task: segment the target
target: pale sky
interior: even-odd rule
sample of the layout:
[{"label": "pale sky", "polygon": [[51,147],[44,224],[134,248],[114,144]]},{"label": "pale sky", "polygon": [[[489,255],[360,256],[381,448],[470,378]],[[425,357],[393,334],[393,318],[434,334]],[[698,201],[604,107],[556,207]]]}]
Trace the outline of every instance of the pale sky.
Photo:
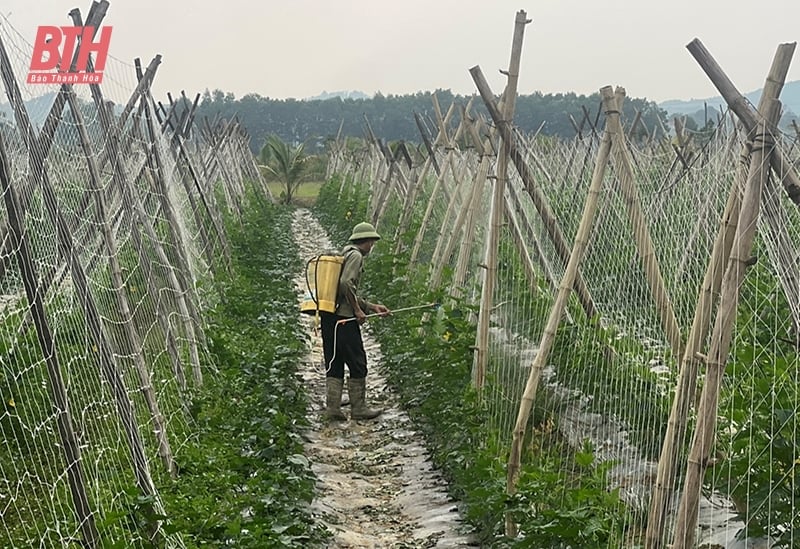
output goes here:
[{"label": "pale sky", "polygon": [[[233,92],[237,98],[250,92],[273,98],[307,98],[325,91],[358,90],[366,93],[403,94],[440,88],[467,95],[477,92],[467,69],[479,64],[496,94],[501,91],[506,79],[497,71],[508,67],[515,14],[522,8],[533,21],[526,26],[518,93],[593,93],[604,85],[624,86],[629,96],[654,100],[710,98],[719,95],[684,45],[698,37],[743,94],[762,86],[778,45],[800,38],[800,0],[608,0],[601,2],[594,0],[320,0],[112,0],[103,24],[114,26],[109,55],[129,63],[139,56],[145,65],[158,53],[163,56],[153,90],[157,100],[184,89],[189,97],[208,88]],[[77,6],[86,17],[91,2],[74,0],[0,0],[0,12],[23,37],[33,43],[38,25],[71,25],[66,13]],[[786,81],[800,80],[800,62],[795,58]]]}]

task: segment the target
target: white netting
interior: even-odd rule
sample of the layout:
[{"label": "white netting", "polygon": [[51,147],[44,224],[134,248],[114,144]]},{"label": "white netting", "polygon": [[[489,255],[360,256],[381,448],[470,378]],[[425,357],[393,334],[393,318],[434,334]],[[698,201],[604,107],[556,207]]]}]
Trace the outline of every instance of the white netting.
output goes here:
[{"label": "white netting", "polygon": [[[168,125],[148,93],[144,102],[134,94],[138,81],[134,66],[109,58],[100,92],[110,115],[104,118],[88,85],[61,86],[24,83],[32,47],[3,19],[0,34],[5,51],[0,121],[11,185],[19,200],[26,250],[13,244],[12,223],[4,203],[0,210],[1,236],[0,379],[0,436],[0,544],[4,547],[63,546],[98,536],[105,544],[146,545],[148,536],[159,535],[166,546],[184,546],[179,536],[160,534],[157,520],[144,527],[136,523],[137,509],[163,513],[157,490],[175,472],[175,459],[190,436],[187,391],[203,381],[203,337],[200,311],[217,298],[201,291],[217,268],[224,268],[227,250],[219,210],[238,211],[245,178],[253,176],[252,167],[241,162],[245,137],[234,123],[175,138],[176,115]],[[30,306],[19,264],[26,253],[35,278],[28,285],[42,301],[41,310]],[[49,137],[46,120],[53,109],[60,119]],[[190,105],[183,103],[174,112],[187,111]],[[25,142],[29,132],[37,141]],[[41,351],[52,346],[50,356]],[[44,200],[49,191],[55,200]]]},{"label": "white netting", "polygon": [[[623,193],[626,164],[613,148],[605,173],[585,254],[551,352],[544,366],[524,443],[522,461],[545,469],[555,464],[563,478],[564,499],[570,488],[597,480],[580,461],[587,444],[594,456],[594,471],[605,462],[604,488],[619,488],[619,519],[626,547],[643,543],[657,471],[677,384],[680,361],[731,189],[741,195],[748,174],[747,136],[728,113],[719,113],[716,123],[688,141],[655,139],[656,131],[648,128],[643,139],[624,143],[638,200]],[[742,287],[734,338],[720,400],[717,436],[703,487],[696,538],[701,543],[734,544],[736,536],[769,539],[794,547],[799,522],[795,473],[800,455],[797,449],[799,276],[800,212],[774,177],[765,187],[752,266]],[[479,375],[489,411],[487,419],[505,445],[510,444],[523,392],[581,220],[604,129],[602,121],[594,136],[586,132],[569,143],[546,137],[517,136],[515,146],[526,167],[524,179],[510,163],[497,260],[497,275],[491,309],[486,372]],[[451,164],[461,176],[442,175],[435,193],[436,173],[422,179],[423,191],[401,218],[426,219],[421,231],[398,243],[398,250],[415,243],[419,263],[430,265],[431,281],[478,303],[488,257],[484,251],[497,164],[494,155],[482,166],[490,178],[469,198],[481,175],[482,158],[473,141],[440,142],[435,156],[443,170]],[[660,539],[670,542],[696,417],[695,400],[702,384],[702,367],[699,380],[691,382],[689,424],[678,432],[675,480],[666,480],[667,513]],[[795,138],[780,134],[781,147],[790,165],[798,158]],[[468,249],[465,277],[458,279],[459,249]],[[549,215],[531,196],[538,189],[555,222],[546,221]],[[708,308],[711,327],[717,310],[718,288]],[[337,170],[355,173],[344,158],[337,158]],[[701,360],[709,342],[706,334],[694,359]],[[470,134],[452,122],[449,136]],[[645,225],[632,226],[632,211],[637,211]],[[405,196],[386,196],[401,208]],[[476,225],[464,232],[468,219],[476,219]],[[394,228],[389,218],[380,218],[382,225]],[[476,133],[485,138],[489,132],[481,127]],[[642,255],[651,263],[648,276]],[[657,302],[658,289],[668,299]],[[598,314],[588,321],[586,311]]]}]

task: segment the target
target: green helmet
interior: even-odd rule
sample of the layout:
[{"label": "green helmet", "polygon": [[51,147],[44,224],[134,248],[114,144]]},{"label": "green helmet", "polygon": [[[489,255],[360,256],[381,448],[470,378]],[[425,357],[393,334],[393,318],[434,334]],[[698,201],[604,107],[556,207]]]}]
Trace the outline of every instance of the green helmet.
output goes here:
[{"label": "green helmet", "polygon": [[354,227],[351,235],[348,240],[353,241],[367,239],[373,239],[378,240],[381,238],[371,223],[363,222],[358,224]]}]

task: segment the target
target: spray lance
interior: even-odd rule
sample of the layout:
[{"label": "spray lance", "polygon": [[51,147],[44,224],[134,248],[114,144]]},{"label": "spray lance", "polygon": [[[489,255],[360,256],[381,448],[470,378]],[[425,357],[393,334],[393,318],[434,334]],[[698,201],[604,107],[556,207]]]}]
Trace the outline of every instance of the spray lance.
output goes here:
[{"label": "spray lance", "polygon": [[[434,302],[421,305],[414,306],[402,308],[391,310],[388,314],[378,313],[372,313],[364,316],[368,318],[379,316],[386,316],[391,315],[395,313],[428,308],[438,309],[442,304]],[[348,322],[357,320],[355,316],[337,321],[337,325],[344,324]]]},{"label": "spray lance", "polygon": [[[337,321],[334,330],[334,341],[333,343],[334,353],[330,361],[327,365],[327,370],[329,370],[334,359],[337,346],[338,328],[346,323],[357,320],[356,316]],[[441,305],[440,303],[434,302],[420,305],[402,308],[390,311],[388,314],[392,314],[400,312],[430,308],[438,309]],[[367,318],[379,316],[389,316],[384,313],[372,313],[364,316]]]}]

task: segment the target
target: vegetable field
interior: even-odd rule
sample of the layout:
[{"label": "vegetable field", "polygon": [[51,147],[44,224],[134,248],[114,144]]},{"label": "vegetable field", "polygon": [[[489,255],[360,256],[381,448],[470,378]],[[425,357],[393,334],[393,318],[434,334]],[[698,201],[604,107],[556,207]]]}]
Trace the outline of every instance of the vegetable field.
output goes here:
[{"label": "vegetable field", "polygon": [[[385,142],[365,121],[363,138],[339,136],[329,142],[326,176],[310,214],[272,195],[251,152],[249,137],[237,119],[194,119],[197,97],[158,102],[150,91],[161,57],[131,66],[109,59],[102,85],[32,85],[22,81],[31,46],[9,26],[0,26],[0,72],[4,96],[0,137],[0,547],[323,547],[332,544],[331,517],[318,514],[323,474],[308,446],[309,425],[325,433],[306,366],[311,355],[307,325],[297,311],[297,281],[312,243],[292,238],[305,215],[314,215],[338,246],[360,220],[372,222],[383,237],[366,264],[365,292],[402,313],[370,322],[390,400],[405,409],[366,428],[352,420],[335,436],[352,446],[369,439],[374,458],[389,460],[379,447],[410,421],[424,439],[437,475],[448,487],[437,517],[468,529],[445,538],[488,547],[597,548],[800,547],[798,412],[800,408],[800,132],[780,125],[780,93],[795,44],[780,44],[758,105],[747,103],[698,39],[687,47],[731,107],[710,113],[702,131],[688,132],[679,118],[670,127],[646,128],[621,87],[603,86],[578,121],[572,141],[521,133],[512,125],[525,14],[518,13],[506,90],[495,95],[478,66],[469,70],[480,94],[465,103],[439,104],[435,94],[430,113],[414,113],[420,142]],[[416,532],[402,547],[442,546],[445,535],[385,511],[373,524],[392,524],[392,540]],[[84,24],[98,26],[108,2],[95,2]],[[347,473],[362,474],[368,468],[353,464]],[[406,475],[407,493],[421,492]]]}]

